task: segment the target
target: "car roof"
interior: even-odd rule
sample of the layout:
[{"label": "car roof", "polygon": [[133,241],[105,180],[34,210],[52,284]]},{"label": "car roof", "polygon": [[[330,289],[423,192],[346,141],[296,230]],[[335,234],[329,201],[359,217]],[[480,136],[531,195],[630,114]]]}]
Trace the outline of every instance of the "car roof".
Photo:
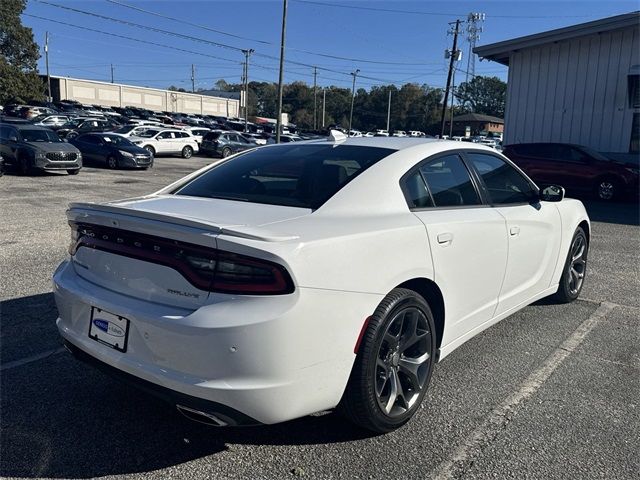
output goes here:
[{"label": "car roof", "polygon": [[35,125],[30,123],[26,124],[18,123],[20,124],[10,124],[14,127],[19,130],[27,130],[25,129],[32,130],[41,130],[52,131],[49,128]]},{"label": "car roof", "polygon": [[[444,140],[428,138],[412,137],[348,137],[343,140],[334,141],[330,137],[326,139],[319,139],[309,140],[304,143],[323,143],[321,142],[336,143],[342,145],[347,145],[384,148],[396,150],[401,150],[413,147],[421,144],[437,142],[444,142]],[[459,141],[455,143],[459,145]]]}]

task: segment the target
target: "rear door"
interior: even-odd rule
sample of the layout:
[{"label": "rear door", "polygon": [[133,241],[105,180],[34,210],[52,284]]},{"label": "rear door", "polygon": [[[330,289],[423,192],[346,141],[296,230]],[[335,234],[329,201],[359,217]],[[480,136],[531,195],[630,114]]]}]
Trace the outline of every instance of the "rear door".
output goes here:
[{"label": "rear door", "polygon": [[403,178],[403,188],[412,212],[424,223],[427,231],[435,272],[435,280],[445,294],[445,309],[447,313],[447,336],[442,343],[446,344],[472,331],[493,318],[507,263],[507,240],[506,223],[504,217],[494,209],[484,204],[478,189],[477,181],[471,176],[459,153],[449,153],[429,158]]},{"label": "rear door", "polygon": [[554,203],[537,201],[537,189],[516,168],[501,157],[488,152],[467,151],[464,156],[475,171],[484,185],[495,211],[505,218],[508,235],[508,255],[506,272],[500,293],[496,316],[504,313],[530,301],[533,297],[549,288],[558,258],[561,238],[561,224],[559,212]]}]

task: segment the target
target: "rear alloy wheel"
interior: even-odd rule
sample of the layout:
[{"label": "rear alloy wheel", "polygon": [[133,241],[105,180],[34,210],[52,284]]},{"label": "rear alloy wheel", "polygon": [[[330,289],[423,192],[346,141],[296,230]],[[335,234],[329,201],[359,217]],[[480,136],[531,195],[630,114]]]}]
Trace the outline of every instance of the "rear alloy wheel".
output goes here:
[{"label": "rear alloy wheel", "polygon": [[193,153],[193,148],[189,146],[185,146],[182,150],[181,154],[183,159],[184,158],[187,159],[192,157]]},{"label": "rear alloy wheel", "polygon": [[619,183],[614,179],[608,178],[597,180],[595,188],[595,193],[596,197],[600,200],[607,201],[611,201],[617,198],[619,194]]},{"label": "rear alloy wheel", "polygon": [[369,321],[340,407],[347,417],[356,424],[369,430],[381,433],[392,431],[407,423],[417,410],[427,390],[433,367],[436,344],[434,322],[430,308],[423,298],[414,291],[405,289],[394,289],[381,303]]},{"label": "rear alloy wheel", "polygon": [[570,303],[578,298],[584,283],[586,273],[588,250],[588,242],[584,230],[579,226],[573,237],[565,265],[559,284],[558,290],[555,296],[556,300],[561,303]]},{"label": "rear alloy wheel", "polygon": [[113,169],[117,169],[118,167],[118,163],[117,158],[113,156],[109,156],[107,159],[107,164],[108,168]]},{"label": "rear alloy wheel", "polygon": [[232,152],[230,148],[226,147],[224,148],[223,148],[221,153],[222,157],[222,158],[226,158],[231,155]]}]

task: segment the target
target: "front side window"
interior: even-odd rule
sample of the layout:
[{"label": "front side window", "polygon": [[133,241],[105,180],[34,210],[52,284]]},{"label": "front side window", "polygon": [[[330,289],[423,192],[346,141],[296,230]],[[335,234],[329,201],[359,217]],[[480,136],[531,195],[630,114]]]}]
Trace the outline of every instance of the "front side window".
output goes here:
[{"label": "front side window", "polygon": [[25,129],[20,132],[24,141],[27,142],[46,142],[61,143],[62,141],[57,134],[52,131],[46,129],[38,130],[33,130]]},{"label": "front side window", "polygon": [[534,197],[536,190],[530,182],[512,166],[503,160],[492,155],[479,153],[467,153],[466,156],[478,172],[484,182],[490,197],[492,204],[503,204],[526,203],[530,201]]},{"label": "front side window", "polygon": [[382,148],[331,144],[299,145],[289,145],[248,151],[230,161],[224,162],[207,171],[172,193],[179,195],[236,200],[259,203],[317,209],[350,181],[372,165],[396,150]]},{"label": "front side window", "polygon": [[423,165],[418,169],[424,179],[431,194],[434,206],[439,207],[449,207],[454,206],[477,205],[481,203],[479,196],[472,182],[470,174],[459,155],[454,154],[439,157]]}]

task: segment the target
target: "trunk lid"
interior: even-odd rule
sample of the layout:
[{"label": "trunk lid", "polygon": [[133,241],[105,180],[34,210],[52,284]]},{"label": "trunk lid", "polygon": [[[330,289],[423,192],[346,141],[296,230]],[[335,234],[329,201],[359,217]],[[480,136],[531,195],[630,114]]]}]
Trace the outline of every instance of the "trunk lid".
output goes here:
[{"label": "trunk lid", "polygon": [[139,198],[104,204],[71,204],[67,214],[68,219],[86,240],[73,254],[73,266],[78,275],[90,282],[113,291],[144,300],[183,308],[196,309],[208,302],[210,294],[205,286],[182,268],[185,256],[203,258],[217,247],[217,237],[221,234],[269,242],[289,240],[296,237],[273,234],[262,226],[308,214],[312,210],[214,199],[162,195]]}]

